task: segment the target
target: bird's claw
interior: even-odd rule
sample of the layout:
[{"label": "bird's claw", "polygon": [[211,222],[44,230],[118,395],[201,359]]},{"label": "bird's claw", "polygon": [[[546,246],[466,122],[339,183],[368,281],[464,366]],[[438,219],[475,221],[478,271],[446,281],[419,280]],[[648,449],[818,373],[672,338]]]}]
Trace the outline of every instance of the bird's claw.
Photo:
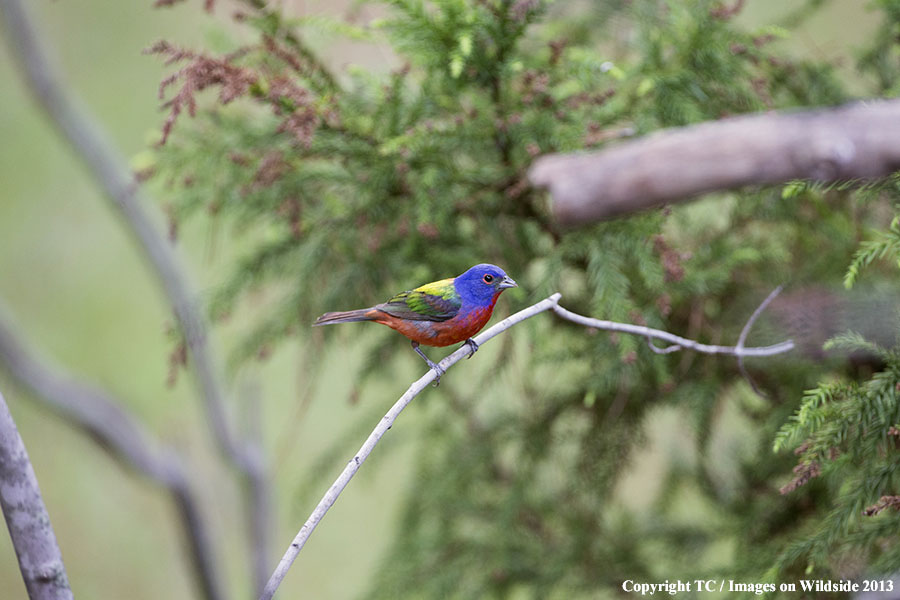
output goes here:
[{"label": "bird's claw", "polygon": [[430,368],[435,371],[436,377],[433,383],[434,388],[439,386],[441,377],[445,374],[445,370],[435,363],[431,362],[429,364]]},{"label": "bird's claw", "polygon": [[445,374],[445,370],[431,360],[423,353],[419,347],[419,343],[412,341],[411,344],[415,352],[425,361],[429,368],[435,371],[436,377],[434,383],[434,387],[438,386],[440,382],[440,378]]},{"label": "bird's claw", "polygon": [[435,371],[436,375],[433,385],[435,387],[439,387],[441,377],[445,374],[445,370],[431,360],[426,358],[426,362],[429,368]]},{"label": "bird's claw", "polygon": [[469,338],[465,340],[464,344],[470,347],[471,351],[466,358],[471,358],[474,354],[479,348],[479,344],[472,339],[473,338]]}]

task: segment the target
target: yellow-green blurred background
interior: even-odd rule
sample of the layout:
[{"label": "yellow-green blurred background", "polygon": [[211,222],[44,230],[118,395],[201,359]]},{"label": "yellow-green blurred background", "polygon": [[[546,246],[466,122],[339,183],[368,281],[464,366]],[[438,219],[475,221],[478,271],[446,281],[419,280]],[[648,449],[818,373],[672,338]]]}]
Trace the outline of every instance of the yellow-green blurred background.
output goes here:
[{"label": "yellow-green blurred background", "polygon": [[[167,387],[170,315],[162,296],[133,243],[83,167],[53,131],[25,90],[4,43],[0,50],[0,298],[21,332],[42,354],[82,378],[108,389],[153,431],[183,452],[206,502],[212,508],[216,548],[228,568],[226,575],[233,597],[251,596],[238,495],[228,473],[212,451],[204,418],[188,377],[181,377],[173,390]],[[167,496],[123,468],[93,442],[38,405],[3,375],[0,385],[31,455],[77,598],[176,599],[194,597],[183,546]],[[53,2],[38,0],[29,7],[60,74],[126,157],[133,157],[157,139],[161,120],[156,86],[167,69],[140,51],[162,37],[194,47],[209,46],[234,33],[227,20],[233,6],[219,1],[213,17],[203,12],[200,0],[163,10],[152,8],[152,0],[132,2]],[[300,406],[307,391],[302,349],[294,342],[281,348],[269,361],[238,376],[235,392],[261,397],[266,446],[275,463],[277,521],[271,559],[277,559],[346,458],[353,454],[367,431],[403,390],[416,371],[409,360],[408,379],[383,383],[367,391],[361,403],[349,403],[351,383],[340,375],[348,362],[361,360],[351,349],[331,357],[302,419]],[[427,393],[401,420],[346,491],[301,554],[281,591],[284,598],[351,598],[363,591],[389,540],[402,489],[413,484],[410,453],[417,415],[427,408]],[[788,43],[797,51],[821,57],[844,56],[867,37],[875,23],[865,0],[832,1]],[[178,251],[201,292],[214,284],[228,255],[228,234],[199,225],[182,233]],[[369,50],[324,36],[313,41],[337,72],[350,63],[364,61],[368,68],[390,68],[390,54],[382,49]],[[0,535],[0,599],[26,597],[7,534]],[[741,19],[755,25],[769,22],[799,1],[748,0]],[[326,464],[324,477],[302,495],[297,491],[324,449],[341,439],[348,440],[343,454]],[[342,2],[284,2],[285,10],[299,14],[341,14]],[[652,468],[652,457],[634,461],[635,469]],[[147,206],[165,229],[159,205]]]}]

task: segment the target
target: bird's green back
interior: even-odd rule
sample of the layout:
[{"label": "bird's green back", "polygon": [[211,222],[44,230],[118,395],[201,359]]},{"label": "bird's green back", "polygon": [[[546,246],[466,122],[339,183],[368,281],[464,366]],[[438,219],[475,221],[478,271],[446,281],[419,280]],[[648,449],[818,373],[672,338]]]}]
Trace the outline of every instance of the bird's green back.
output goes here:
[{"label": "bird's green back", "polygon": [[414,320],[445,321],[456,315],[461,305],[461,299],[454,286],[454,279],[450,278],[426,284],[415,289],[398,294],[385,303],[376,306],[377,309],[397,317]]}]

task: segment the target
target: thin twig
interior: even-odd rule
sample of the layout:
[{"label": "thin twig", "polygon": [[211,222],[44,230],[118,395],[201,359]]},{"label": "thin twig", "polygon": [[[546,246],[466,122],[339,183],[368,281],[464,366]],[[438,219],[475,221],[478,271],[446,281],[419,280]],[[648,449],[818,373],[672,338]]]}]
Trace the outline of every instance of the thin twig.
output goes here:
[{"label": "thin twig", "polygon": [[[385,415],[319,502],[290,545],[269,580],[258,600],[271,600],[294,561],[312,533],[383,436],[392,426],[398,416],[436,377],[435,370],[430,370],[410,386]],[[641,326],[598,320],[573,313],[559,306],[560,293],[555,294],[510,316],[473,338],[480,345],[520,322],[547,310],[552,310],[562,318],[587,327],[626,333],[669,342],[679,349],[690,349],[701,353],[739,356],[770,356],[790,351],[795,347],[792,341],[759,348],[743,348],[710,345],[704,344],[663,331]],[[465,344],[438,363],[439,367],[445,371],[460,360],[471,355],[469,348]],[[669,352],[671,347],[666,349],[655,348],[662,352]],[[750,320],[755,320],[756,314]]]},{"label": "thin twig", "polygon": [[190,555],[204,599],[215,600],[225,598],[217,572],[203,512],[192,492],[182,466],[183,460],[172,451],[164,447],[114,400],[102,391],[70,378],[47,364],[46,360],[38,360],[11,329],[9,318],[0,310],[0,366],[22,385],[69,423],[81,428],[104,449],[124,464],[166,488],[175,502],[190,549]]},{"label": "thin twig", "polygon": [[647,343],[649,347],[654,353],[659,354],[669,354],[681,350],[682,346],[675,344],[668,346],[664,348],[660,348],[655,345],[652,337],[647,337]]},{"label": "thin twig", "polygon": [[[778,295],[784,287],[780,285],[771,292],[755,310],[741,331],[736,347],[742,350],[744,346],[747,336],[758,318],[767,307]],[[755,382],[746,370],[743,359],[744,355],[738,355],[737,362],[740,371],[751,387],[756,394],[764,398],[767,396],[758,388]]]},{"label": "thin twig", "polygon": [[4,515],[28,595],[31,600],[72,600],[73,596],[59,547],[39,488],[37,479],[22,439],[3,397],[0,392],[0,506]]},{"label": "thin twig", "polygon": [[657,339],[673,345],[665,349],[655,348],[659,353],[668,353],[675,350],[688,349],[699,353],[728,355],[737,357],[754,356],[771,356],[788,352],[794,349],[795,345],[791,340],[768,346],[760,347],[744,347],[713,345],[704,344],[663,331],[642,326],[595,319],[574,313],[556,304],[552,309],[559,317],[584,326],[601,330],[614,331],[636,335],[650,339]]},{"label": "thin twig", "polygon": [[[46,58],[37,35],[20,0],[0,0],[0,9],[11,54],[19,64],[27,86],[52,123],[85,163],[96,181],[103,189],[137,241],[173,309],[192,359],[190,363],[195,374],[214,437],[222,454],[240,470],[244,478],[245,501],[249,503],[252,511],[263,511],[265,507],[253,504],[256,499],[267,497],[268,491],[254,489],[260,485],[267,485],[260,453],[249,448],[232,433],[227,414],[224,389],[207,337],[206,326],[186,276],[164,236],[160,235],[144,208],[153,204],[143,195],[126,164],[104,137],[101,129],[85,111],[79,109],[71,92],[63,87]],[[255,523],[263,523],[265,519],[251,519]],[[252,537],[259,538],[266,534],[258,533]]]},{"label": "thin twig", "polygon": [[[302,548],[312,533],[382,437],[391,427],[398,416],[415,397],[428,387],[437,375],[434,370],[430,370],[412,384],[381,420],[317,505],[288,548],[260,596],[260,600],[270,600],[273,596]],[[535,315],[555,307],[561,295],[557,293],[542,301],[508,317],[473,338],[478,345],[482,344],[516,324]],[[469,347],[464,345],[438,363],[439,367],[445,371],[451,366],[470,355]]]}]

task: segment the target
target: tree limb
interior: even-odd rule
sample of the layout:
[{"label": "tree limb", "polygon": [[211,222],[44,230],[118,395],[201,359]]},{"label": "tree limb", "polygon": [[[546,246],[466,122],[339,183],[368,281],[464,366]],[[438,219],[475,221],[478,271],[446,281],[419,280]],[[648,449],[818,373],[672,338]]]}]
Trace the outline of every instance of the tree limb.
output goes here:
[{"label": "tree limb", "polygon": [[825,181],[882,177],[900,169],[900,100],[875,100],[815,111],[785,111],[742,116],[673,129],[614,146],[598,152],[550,155],[537,159],[528,176],[534,185],[548,188],[553,196],[552,211],[556,219],[567,225],[585,224],[667,203],[680,202],[699,194],[749,185],[772,184],[798,179]]},{"label": "tree limb", "polygon": [[[37,359],[10,328],[8,319],[0,310],[0,365],[16,380],[65,420],[81,428],[113,456],[128,466],[166,488],[173,497],[190,549],[190,555],[204,599],[215,600],[225,598],[217,572],[202,511],[191,490],[182,467],[183,460],[170,450],[163,447],[110,397],[104,392],[72,379]],[[0,430],[0,442],[4,436]]]},{"label": "tree limb", "polygon": [[[268,492],[256,488],[268,484],[261,454],[234,435],[229,424],[223,384],[207,339],[206,325],[184,272],[164,236],[160,235],[144,207],[152,204],[142,193],[125,163],[103,136],[102,131],[84,110],[80,110],[71,94],[60,83],[44,54],[37,35],[20,0],[0,0],[0,10],[12,56],[19,64],[27,86],[52,123],[85,164],[96,181],[102,188],[137,241],[173,309],[192,359],[190,363],[202,396],[214,437],[222,454],[240,470],[244,477],[245,502],[251,515],[249,521],[255,527],[268,527],[267,507],[256,503],[269,496]],[[266,532],[254,532],[253,539],[265,539]]]},{"label": "tree limb", "polygon": [[[386,432],[390,429],[399,415],[415,397],[427,388],[428,384],[435,380],[437,373],[431,369],[409,387],[384,416],[319,502],[290,545],[264,588],[258,600],[271,600],[294,561],[312,533]],[[473,338],[479,346],[515,325],[544,311],[552,310],[561,318],[588,327],[632,334],[652,339],[659,339],[671,343],[673,349],[687,348],[701,353],[740,356],[768,356],[787,352],[795,348],[792,340],[761,348],[729,347],[707,345],[663,331],[645,327],[595,319],[573,313],[559,306],[560,293],[556,293],[547,298],[508,317]],[[471,355],[471,350],[464,344],[437,364],[445,372],[454,364]],[[754,313],[750,324],[758,314]]]},{"label": "tree limb", "polygon": [[214,434],[224,453],[243,469],[248,467],[238,444],[231,434],[224,404],[224,394],[207,341],[205,324],[187,283],[187,278],[165,238],[157,231],[144,207],[152,204],[141,192],[127,166],[103,136],[100,129],[88,114],[78,108],[70,94],[60,84],[44,55],[37,36],[19,0],[0,0],[0,7],[12,56],[18,61],[28,87],[55,127],[76,152],[77,157],[83,161],[96,181],[103,189],[134,236],[157,277],[176,315],[192,357],[191,362],[204,398]]},{"label": "tree limb", "polygon": [[0,504],[18,560],[20,569],[30,600],[71,600],[73,597],[59,547],[45,506],[42,499],[37,479],[23,442],[3,397],[0,392]]}]

